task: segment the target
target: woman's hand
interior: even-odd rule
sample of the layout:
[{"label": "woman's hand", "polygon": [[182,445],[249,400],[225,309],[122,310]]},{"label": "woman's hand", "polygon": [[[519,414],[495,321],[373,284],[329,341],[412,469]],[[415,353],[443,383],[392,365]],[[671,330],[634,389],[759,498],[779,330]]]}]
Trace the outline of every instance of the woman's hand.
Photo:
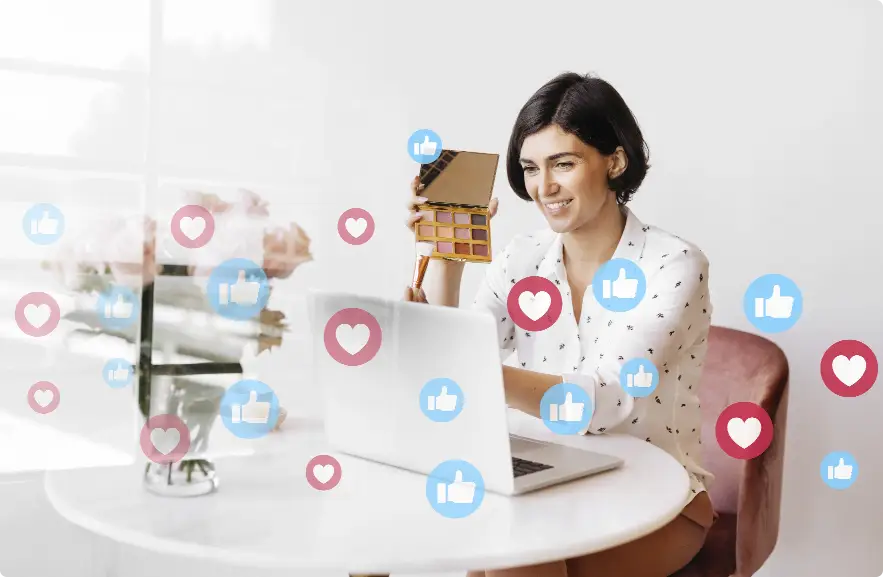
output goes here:
[{"label": "woman's hand", "polygon": [[312,260],[312,256],[310,252],[310,238],[297,224],[291,223],[287,229],[281,227],[265,233],[264,240],[264,253],[263,268],[269,278],[278,278],[283,279],[288,278],[299,265]]},{"label": "woman's hand", "polygon": [[[408,215],[405,221],[406,226],[410,231],[415,231],[417,225],[422,220],[422,216],[417,209],[418,206],[427,202],[428,198],[419,195],[425,186],[419,182],[419,176],[415,176],[411,184],[411,190],[412,196],[407,204],[408,210]],[[490,218],[494,217],[498,208],[498,199],[494,197],[489,201],[488,210]]]}]

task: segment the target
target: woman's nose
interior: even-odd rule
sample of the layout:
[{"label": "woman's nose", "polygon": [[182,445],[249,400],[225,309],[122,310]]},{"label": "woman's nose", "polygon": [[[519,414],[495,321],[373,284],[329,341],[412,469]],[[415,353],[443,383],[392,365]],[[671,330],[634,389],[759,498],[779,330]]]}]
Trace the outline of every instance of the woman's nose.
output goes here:
[{"label": "woman's nose", "polygon": [[543,172],[539,185],[539,197],[542,198],[552,195],[558,191],[558,185],[549,172]]}]

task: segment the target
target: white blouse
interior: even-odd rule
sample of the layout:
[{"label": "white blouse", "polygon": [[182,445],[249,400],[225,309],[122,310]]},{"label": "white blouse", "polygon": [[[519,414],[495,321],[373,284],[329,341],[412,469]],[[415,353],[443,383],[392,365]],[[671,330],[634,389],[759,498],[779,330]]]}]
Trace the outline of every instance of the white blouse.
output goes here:
[{"label": "white blouse", "polygon": [[[713,476],[701,466],[701,420],[698,390],[700,373],[706,351],[712,308],[708,291],[708,260],[698,247],[662,230],[642,224],[627,207],[624,232],[612,258],[629,259],[641,267],[646,279],[646,293],[639,305],[626,312],[610,312],[597,301],[590,285],[583,296],[580,320],[575,318],[562,255],[562,236],[548,229],[532,234],[519,234],[491,262],[473,305],[496,315],[502,360],[517,352],[518,366],[536,372],[561,375],[563,381],[579,385],[588,392],[594,409],[586,433],[623,433],[642,438],[666,451],[681,463],[690,475],[692,495],[705,490]],[[520,279],[531,276],[541,276],[559,285],[563,306],[558,320],[548,329],[533,333],[520,328],[508,317],[507,304],[509,291]],[[652,362],[659,372],[659,384],[648,397],[635,398],[620,384],[620,369],[624,363],[639,356]]]}]

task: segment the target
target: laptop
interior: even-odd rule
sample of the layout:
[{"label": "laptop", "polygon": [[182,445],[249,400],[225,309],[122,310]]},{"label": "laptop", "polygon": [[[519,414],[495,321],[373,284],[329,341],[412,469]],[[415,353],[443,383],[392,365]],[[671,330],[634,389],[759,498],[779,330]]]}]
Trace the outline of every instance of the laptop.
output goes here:
[{"label": "laptop", "polygon": [[[495,317],[482,311],[437,306],[342,293],[310,291],[309,298],[310,321],[312,325],[315,378],[324,398],[325,434],[330,445],[339,452],[427,475],[446,460],[461,460],[470,463],[481,473],[486,490],[505,495],[521,494],[617,468],[623,461],[616,457],[510,435]],[[461,412],[450,422],[433,422],[421,409],[421,390],[428,381],[439,378],[451,379],[458,385],[463,395]],[[341,337],[355,335],[361,342],[347,342],[350,364],[338,362],[342,349],[333,344],[326,348],[326,339],[337,339],[341,318],[361,325],[367,312],[375,321],[361,327],[343,326]]]}]

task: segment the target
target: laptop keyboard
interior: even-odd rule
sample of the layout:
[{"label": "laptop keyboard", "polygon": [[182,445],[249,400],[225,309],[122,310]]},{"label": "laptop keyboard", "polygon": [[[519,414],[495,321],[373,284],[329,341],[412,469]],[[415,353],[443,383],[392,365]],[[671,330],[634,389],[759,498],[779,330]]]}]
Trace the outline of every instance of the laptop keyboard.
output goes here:
[{"label": "laptop keyboard", "polygon": [[533,473],[553,468],[553,466],[518,458],[512,456],[513,471],[515,479],[516,478]]}]

